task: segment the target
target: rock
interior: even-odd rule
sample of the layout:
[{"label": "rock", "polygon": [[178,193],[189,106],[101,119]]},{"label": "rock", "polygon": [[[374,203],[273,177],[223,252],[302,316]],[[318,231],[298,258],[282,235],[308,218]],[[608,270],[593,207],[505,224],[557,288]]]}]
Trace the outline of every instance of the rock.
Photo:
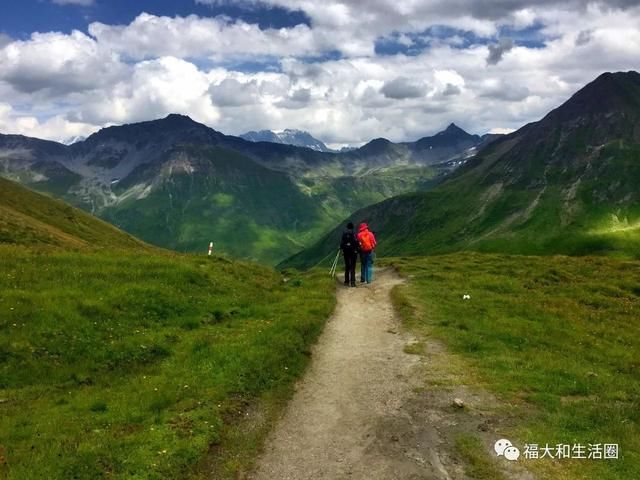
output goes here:
[{"label": "rock", "polygon": [[587,373],[587,377],[593,378],[598,377],[598,374],[594,372],[591,371]]},{"label": "rock", "polygon": [[396,442],[400,441],[399,440],[399,437],[397,435],[393,435],[390,437],[391,441]]},{"label": "rock", "polygon": [[454,404],[452,405],[458,408],[461,409],[465,407],[465,404],[463,400],[459,398],[455,398],[452,403]]}]

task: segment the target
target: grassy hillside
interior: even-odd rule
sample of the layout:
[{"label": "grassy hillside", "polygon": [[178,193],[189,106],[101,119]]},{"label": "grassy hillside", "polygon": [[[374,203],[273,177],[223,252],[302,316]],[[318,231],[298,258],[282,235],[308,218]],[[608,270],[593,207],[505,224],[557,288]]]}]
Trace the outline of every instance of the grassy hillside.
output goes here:
[{"label": "grassy hillside", "polygon": [[333,282],[324,274],[287,279],[265,267],[213,257],[180,255],[152,248],[109,225],[67,205],[0,178],[0,479],[194,478],[234,478],[250,464],[267,429],[288,396],[292,384],[308,362],[309,348],[333,308]]},{"label": "grassy hillside", "polygon": [[[213,478],[232,478],[250,462],[279,404],[286,398],[292,381],[302,372],[308,360],[308,350],[333,308],[333,284],[325,275],[296,278],[286,282],[271,269],[214,258],[111,252],[34,254],[21,247],[0,246],[0,427],[0,477],[9,479],[192,478]],[[248,426],[240,427],[249,409],[262,413]]]},{"label": "grassy hillside", "polygon": [[0,244],[37,245],[60,247],[77,249],[106,247],[115,248],[145,248],[143,243],[109,224],[62,202],[32,191],[16,183],[0,178]]},{"label": "grassy hillside", "polygon": [[[541,445],[614,443],[620,445],[620,458],[616,460],[579,460],[519,459],[524,466],[536,473],[541,480],[614,480],[640,477],[640,263],[602,258],[533,257],[462,253],[453,255],[392,260],[402,273],[409,277],[409,284],[395,295],[411,326],[421,335],[439,338],[464,361],[467,382],[491,389],[508,407],[504,415],[514,419],[509,426],[489,433],[489,439],[510,438],[523,453],[525,443]],[[463,294],[471,295],[471,300],[462,301]]]}]

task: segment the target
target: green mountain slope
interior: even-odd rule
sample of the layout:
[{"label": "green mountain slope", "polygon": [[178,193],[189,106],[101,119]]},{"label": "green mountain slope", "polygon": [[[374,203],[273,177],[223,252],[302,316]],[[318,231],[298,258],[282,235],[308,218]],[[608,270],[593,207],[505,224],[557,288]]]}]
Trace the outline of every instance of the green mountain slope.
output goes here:
[{"label": "green mountain slope", "polygon": [[286,279],[270,268],[245,262],[234,262],[218,256],[183,255],[149,247],[112,226],[70,206],[0,178],[0,478],[11,480],[35,479],[238,478],[245,473],[269,427],[288,398],[294,381],[300,376],[309,360],[309,350],[334,306],[334,282],[325,275],[315,274]]},{"label": "green mountain slope", "polygon": [[293,248],[298,248],[303,243],[296,238],[297,232],[311,230],[321,214],[321,208],[300,191],[287,175],[261,166],[241,154],[216,147],[185,146],[172,149],[161,162],[143,165],[116,187],[121,200],[101,213],[105,219],[153,243],[181,251],[206,251],[209,241],[213,241],[216,251],[224,251],[239,257],[266,260],[277,258]]},{"label": "green mountain slope", "polygon": [[377,202],[398,192],[426,188],[435,172],[427,167],[409,167],[378,172],[359,177],[307,177],[297,182],[285,173],[267,168],[237,152],[218,147],[205,147],[198,145],[177,146],[156,162],[141,165],[113,188],[119,201],[101,211],[101,217],[151,243],[180,251],[204,251],[211,240],[215,249],[242,258],[274,263],[315,240],[352,209]]},{"label": "green mountain slope", "polygon": [[248,141],[221,133],[181,115],[170,115],[163,119],[102,129],[85,140],[69,146],[13,135],[0,135],[0,175],[53,195],[109,221],[152,244],[182,251],[201,252],[212,240],[217,251],[273,264],[317,240],[319,236],[350,212],[399,194],[429,188],[470,156],[484,139],[467,133],[452,124],[444,132],[409,143],[396,144],[383,139],[376,140],[355,151],[343,153],[327,153],[288,145]]},{"label": "green mountain slope", "polygon": [[[356,212],[352,219],[369,222],[380,237],[380,255],[419,255],[466,250],[537,254],[559,253],[568,254],[606,254],[640,257],[640,73],[629,72],[602,75],[544,118],[492,143],[438,187],[429,192],[400,196]],[[308,266],[319,262],[334,249],[341,230],[339,226],[318,244],[283,263],[283,266]]]},{"label": "green mountain slope", "polygon": [[25,245],[44,245],[69,248],[93,248],[106,247],[129,248],[147,248],[143,243],[109,224],[63,202],[32,191],[16,183],[0,178],[0,244]]}]

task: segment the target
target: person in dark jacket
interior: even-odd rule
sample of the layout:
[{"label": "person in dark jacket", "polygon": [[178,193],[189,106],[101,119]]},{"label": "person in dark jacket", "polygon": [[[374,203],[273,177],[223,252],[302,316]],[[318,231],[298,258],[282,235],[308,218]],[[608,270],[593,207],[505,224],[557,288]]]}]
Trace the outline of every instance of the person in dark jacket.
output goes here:
[{"label": "person in dark jacket", "polygon": [[344,284],[347,286],[356,287],[355,276],[356,265],[359,249],[359,245],[358,240],[354,231],[354,225],[350,221],[347,225],[347,229],[343,232],[340,247],[344,255],[345,269],[345,277]]}]

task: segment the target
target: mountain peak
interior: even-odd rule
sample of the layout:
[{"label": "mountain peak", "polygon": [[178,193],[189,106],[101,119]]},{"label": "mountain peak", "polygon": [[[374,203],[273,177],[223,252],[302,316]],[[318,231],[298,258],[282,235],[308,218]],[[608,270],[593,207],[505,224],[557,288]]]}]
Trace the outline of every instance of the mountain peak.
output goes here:
[{"label": "mountain peak", "polygon": [[138,145],[149,142],[154,143],[160,138],[169,143],[179,141],[195,143],[216,143],[223,135],[207,126],[197,122],[185,115],[171,114],[160,119],[103,128],[86,139],[89,143],[100,142],[111,140],[125,142]]},{"label": "mountain peak", "polygon": [[291,145],[301,147],[310,148],[317,151],[327,152],[331,150],[322,142],[314,137],[308,132],[297,129],[288,129],[276,131],[267,130],[255,131],[251,131],[241,135],[239,137],[249,141],[258,142],[267,142]]},{"label": "mountain peak", "polygon": [[565,121],[588,115],[596,115],[609,114],[615,112],[637,112],[640,107],[640,96],[638,92],[640,85],[640,73],[633,71],[627,72],[605,72],[577,92],[562,105],[548,114],[545,118],[560,121]]},{"label": "mountain peak", "polygon": [[180,125],[187,125],[200,124],[187,115],[179,114],[175,113],[171,113],[164,118],[159,121],[169,122],[173,124]]},{"label": "mountain peak", "polygon": [[366,154],[374,155],[384,153],[392,143],[391,141],[385,138],[376,138],[367,143],[358,149],[360,151]]},{"label": "mountain peak", "polygon": [[476,135],[472,135],[456,125],[455,123],[450,123],[445,130],[441,131],[430,137],[423,137],[415,142],[415,148],[422,150],[437,148],[448,148],[454,145],[460,145],[462,142],[468,144],[468,147],[474,146],[480,142],[480,137]]},{"label": "mountain peak", "polygon": [[452,122],[446,128],[446,129],[436,134],[437,135],[469,135],[467,132]]}]

